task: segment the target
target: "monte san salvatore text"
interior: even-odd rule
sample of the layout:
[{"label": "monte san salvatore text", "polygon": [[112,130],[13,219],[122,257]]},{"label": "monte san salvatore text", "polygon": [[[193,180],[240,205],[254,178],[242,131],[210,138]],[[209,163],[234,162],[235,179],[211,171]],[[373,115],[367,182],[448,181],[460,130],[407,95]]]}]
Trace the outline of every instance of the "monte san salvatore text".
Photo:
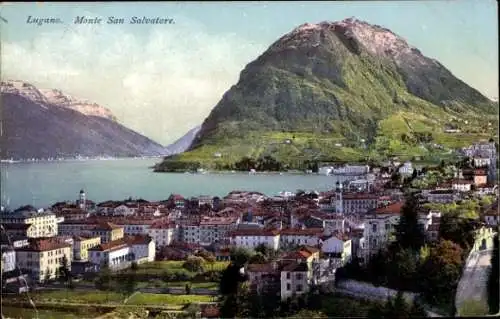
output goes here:
[{"label": "monte san salvatore text", "polygon": [[97,17],[77,16],[74,20],[74,24],[174,24],[174,20],[172,18],[158,17],[148,17],[142,16],[143,17],[135,16],[128,18],[110,16],[106,18]]}]

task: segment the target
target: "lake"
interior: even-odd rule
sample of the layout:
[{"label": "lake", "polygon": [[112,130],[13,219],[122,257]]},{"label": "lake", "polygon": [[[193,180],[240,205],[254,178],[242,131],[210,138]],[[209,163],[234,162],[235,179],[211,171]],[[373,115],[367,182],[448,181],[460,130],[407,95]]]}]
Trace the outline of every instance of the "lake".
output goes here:
[{"label": "lake", "polygon": [[267,195],[276,195],[282,191],[295,191],[299,189],[324,191],[329,189],[333,189],[336,181],[336,177],[312,174],[272,174],[224,173],[191,174],[173,173],[155,173],[149,168],[162,159],[130,159],[108,160],[33,162],[29,163],[1,163],[1,197],[2,205],[13,209],[28,204],[38,207],[47,207],[56,202],[69,200],[73,201],[77,199],[80,190],[84,189],[87,194],[87,198],[98,203],[107,200],[123,200],[130,197],[148,200],[164,200],[172,193],[180,194],[186,197],[202,195],[223,196],[234,190],[258,191]]}]

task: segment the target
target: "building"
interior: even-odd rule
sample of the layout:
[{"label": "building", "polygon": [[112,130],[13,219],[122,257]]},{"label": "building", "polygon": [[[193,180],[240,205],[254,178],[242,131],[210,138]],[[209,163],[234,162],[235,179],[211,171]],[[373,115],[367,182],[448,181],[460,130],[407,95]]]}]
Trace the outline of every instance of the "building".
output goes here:
[{"label": "building", "polygon": [[280,232],[280,247],[292,247],[296,245],[306,245],[313,246],[318,245],[319,241],[319,237],[324,234],[324,228],[311,228],[295,229],[282,229]]},{"label": "building", "polygon": [[53,279],[59,276],[59,270],[65,258],[66,258],[68,265],[68,270],[71,270],[71,265],[72,245],[53,239],[41,239],[37,240],[33,240],[28,247],[16,248],[16,258],[18,266],[26,273],[29,273],[31,278],[36,281],[41,282],[45,281],[47,279]]},{"label": "building", "polygon": [[42,210],[36,211],[34,207],[27,206],[10,213],[2,213],[0,219],[2,224],[21,224],[32,225],[26,231],[25,235],[32,238],[49,237],[57,236],[58,232],[58,220],[55,214],[49,211],[44,211]]},{"label": "building", "polygon": [[181,226],[180,234],[181,240],[187,243],[200,243],[200,222],[198,221],[189,221]]},{"label": "building", "polygon": [[407,161],[399,168],[398,172],[402,175],[407,175],[405,176],[412,175],[414,171],[414,169],[412,166],[412,163],[409,161]]},{"label": "building", "polygon": [[322,253],[327,257],[334,260],[334,261],[338,268],[343,266],[347,263],[351,261],[352,257],[352,242],[350,238],[346,235],[341,233],[337,233],[329,236],[324,236],[321,238],[320,245]]},{"label": "building", "polygon": [[295,261],[290,263],[283,267],[280,274],[281,280],[281,299],[286,300],[294,296],[299,296],[304,294],[308,292],[313,278],[310,270],[307,264],[303,262],[297,262]]},{"label": "building", "polygon": [[105,222],[101,221],[95,226],[90,231],[92,236],[101,236],[101,243],[105,243],[115,241],[124,237],[124,228],[115,224],[109,222]]},{"label": "building", "polygon": [[378,199],[379,198],[377,195],[369,193],[344,193],[343,196],[343,201],[342,206],[344,214],[364,213],[377,207]]},{"label": "building", "polygon": [[125,240],[123,238],[112,241],[102,243],[98,246],[89,249],[89,261],[96,265],[100,267],[106,265],[112,270],[116,270],[128,268],[131,264],[134,259],[133,252],[131,248]]},{"label": "building", "polygon": [[16,254],[15,250],[11,247],[7,246],[2,246],[1,249],[1,258],[2,256],[1,263],[1,272],[3,273],[12,271],[16,269]]},{"label": "building", "polygon": [[448,189],[450,190],[433,190],[423,193],[424,198],[429,202],[432,203],[451,203],[456,201],[460,199],[460,197],[457,190],[453,189]]},{"label": "building", "polygon": [[263,229],[247,229],[243,230],[237,230],[231,233],[231,243],[237,246],[251,249],[255,249],[259,245],[263,244],[270,248],[274,250],[278,250],[280,242],[280,235],[279,230]]},{"label": "building", "polygon": [[393,239],[392,236],[396,226],[399,222],[401,210],[404,203],[402,202],[397,202],[384,207],[377,208],[365,216],[363,237],[360,241],[359,257],[364,261],[368,261],[371,256],[377,252]]},{"label": "building", "polygon": [[35,228],[34,226],[30,224],[18,223],[12,223],[8,224],[2,224],[3,229],[4,229],[6,234],[10,237],[20,237],[33,238],[38,237],[35,233]]},{"label": "building", "polygon": [[199,243],[203,245],[209,245],[213,243],[217,243],[225,241],[228,237],[229,232],[236,230],[239,222],[240,221],[238,217],[203,217],[200,223],[199,229],[200,237]]},{"label": "building", "polygon": [[149,229],[148,235],[153,239],[156,244],[156,249],[160,249],[171,244],[177,236],[176,232],[178,231],[178,227],[174,224],[166,222],[158,222],[151,225]]},{"label": "building", "polygon": [[474,184],[475,186],[487,184],[488,180],[487,178],[488,174],[487,170],[483,169],[475,169],[474,172],[473,178]]},{"label": "building", "polygon": [[88,250],[97,246],[101,244],[101,236],[74,236],[73,239],[74,240],[73,247],[74,261],[88,261],[89,257]]},{"label": "building", "polygon": [[492,226],[495,227],[499,225],[500,225],[500,213],[498,209],[498,200],[497,200],[481,214],[481,218],[488,226]]},{"label": "building", "polygon": [[453,179],[451,183],[452,189],[455,190],[462,192],[467,192],[471,191],[471,190],[473,182],[474,181],[462,179]]},{"label": "building", "polygon": [[148,262],[154,262],[156,254],[156,249],[154,240],[150,236],[144,235],[137,235],[135,236],[129,236],[125,238],[126,243],[129,245],[132,256],[132,260],[140,264]]}]

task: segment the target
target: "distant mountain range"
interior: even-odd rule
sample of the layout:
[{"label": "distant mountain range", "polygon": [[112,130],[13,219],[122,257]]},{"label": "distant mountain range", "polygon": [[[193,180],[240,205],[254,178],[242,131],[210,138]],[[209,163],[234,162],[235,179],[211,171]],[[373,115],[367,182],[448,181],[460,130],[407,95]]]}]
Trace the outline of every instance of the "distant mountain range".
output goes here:
[{"label": "distant mountain range", "polygon": [[181,153],[187,150],[188,149],[198,133],[202,125],[198,125],[190,130],[183,136],[177,140],[173,143],[167,146],[166,149],[167,150],[169,155],[172,155]]},{"label": "distant mountain range", "polygon": [[[301,25],[279,39],[261,55],[242,70],[239,81],[228,90],[203,123],[200,131],[187,152],[169,157],[156,167],[156,171],[171,171],[201,167],[235,169],[244,160],[263,158],[272,159],[282,163],[284,167],[303,168],[302,164],[314,161],[358,161],[396,156],[403,158],[419,157],[438,158],[451,149],[469,144],[473,141],[495,137],[498,123],[498,103],[489,99],[456,77],[439,62],[424,55],[404,39],[386,28],[349,17],[343,21]],[[446,127],[459,127],[461,134],[447,134]]]},{"label": "distant mountain range", "polygon": [[70,96],[58,90],[50,89],[39,89],[28,83],[20,81],[6,81],[1,83],[1,93],[3,134],[0,154],[2,159],[57,158],[66,158],[78,156],[87,157],[109,156],[114,157],[155,156],[170,154],[165,147],[138,133],[118,123],[111,111],[97,104]]}]

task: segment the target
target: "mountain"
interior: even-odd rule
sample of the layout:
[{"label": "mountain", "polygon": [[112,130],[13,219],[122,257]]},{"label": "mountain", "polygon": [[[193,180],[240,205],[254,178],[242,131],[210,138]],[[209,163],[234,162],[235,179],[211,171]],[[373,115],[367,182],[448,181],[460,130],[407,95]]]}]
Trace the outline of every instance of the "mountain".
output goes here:
[{"label": "mountain", "polygon": [[155,156],[167,154],[163,146],[129,129],[118,123],[110,110],[91,102],[66,95],[60,91],[54,90],[39,89],[28,83],[20,81],[6,81],[1,83],[2,121],[3,127],[1,158],[15,159],[61,157],[74,157],[78,155],[91,157],[104,156],[122,157],[133,156]]},{"label": "mountain", "polygon": [[170,155],[178,154],[188,150],[192,142],[195,138],[201,128],[201,125],[195,127],[190,130],[183,136],[177,140],[173,143],[167,146],[166,149]]},{"label": "mountain", "polygon": [[[458,147],[479,139],[488,139],[495,134],[493,126],[482,125],[487,121],[498,124],[498,105],[456,77],[438,61],[425,56],[401,37],[386,28],[350,18],[343,21],[301,25],[279,39],[254,61],[248,64],[241,73],[238,83],[228,90],[203,123],[199,133],[187,153],[167,158],[157,168],[158,172],[177,167],[203,166],[233,168],[244,158],[270,158],[296,168],[309,161],[356,161],[394,156],[409,158],[415,156],[433,158],[448,148]],[[448,126],[458,127],[463,133],[452,135],[444,132]]]}]

